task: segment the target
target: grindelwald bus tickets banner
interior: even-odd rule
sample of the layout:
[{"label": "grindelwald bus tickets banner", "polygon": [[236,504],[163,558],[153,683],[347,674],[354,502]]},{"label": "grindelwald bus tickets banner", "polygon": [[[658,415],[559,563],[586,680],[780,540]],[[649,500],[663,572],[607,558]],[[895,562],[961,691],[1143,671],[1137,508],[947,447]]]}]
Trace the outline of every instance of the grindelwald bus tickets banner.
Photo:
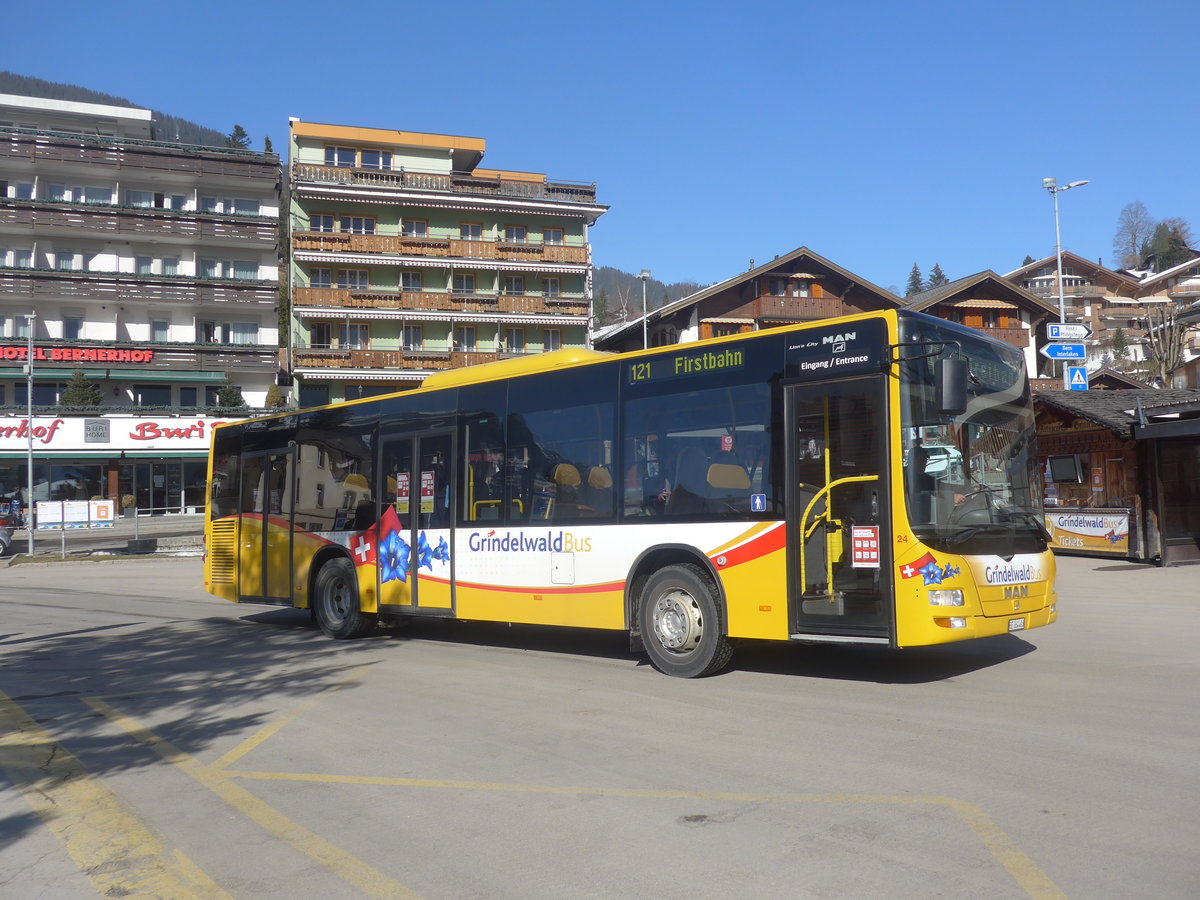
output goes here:
[{"label": "grindelwald bus tickets banner", "polygon": [[1061,508],[1045,511],[1045,523],[1052,536],[1052,548],[1061,550],[1124,556],[1129,554],[1129,511],[1124,509],[1112,509]]}]

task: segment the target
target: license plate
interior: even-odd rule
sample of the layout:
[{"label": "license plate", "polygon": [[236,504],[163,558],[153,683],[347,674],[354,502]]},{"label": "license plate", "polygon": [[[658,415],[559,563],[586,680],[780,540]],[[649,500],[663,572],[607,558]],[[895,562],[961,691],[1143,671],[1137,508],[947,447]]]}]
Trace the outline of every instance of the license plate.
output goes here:
[{"label": "license plate", "polygon": [[1022,617],[1020,618],[1010,619],[1008,622],[1008,631],[1011,632],[1019,631],[1024,629],[1026,624],[1026,620]]}]

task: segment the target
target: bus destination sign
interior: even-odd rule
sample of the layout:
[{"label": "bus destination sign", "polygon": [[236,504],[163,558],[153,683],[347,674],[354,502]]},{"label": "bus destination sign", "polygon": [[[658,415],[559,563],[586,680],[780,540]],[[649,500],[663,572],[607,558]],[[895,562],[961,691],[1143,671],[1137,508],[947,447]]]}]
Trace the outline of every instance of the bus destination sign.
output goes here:
[{"label": "bus destination sign", "polygon": [[887,343],[886,325],[881,320],[864,320],[826,328],[798,331],[787,336],[786,355],[786,377],[794,379],[821,380],[881,371],[883,350]]},{"label": "bus destination sign", "polygon": [[713,372],[741,370],[745,362],[745,351],[738,345],[707,350],[679,353],[632,361],[628,364],[628,384],[643,384],[678,378],[708,374]]}]

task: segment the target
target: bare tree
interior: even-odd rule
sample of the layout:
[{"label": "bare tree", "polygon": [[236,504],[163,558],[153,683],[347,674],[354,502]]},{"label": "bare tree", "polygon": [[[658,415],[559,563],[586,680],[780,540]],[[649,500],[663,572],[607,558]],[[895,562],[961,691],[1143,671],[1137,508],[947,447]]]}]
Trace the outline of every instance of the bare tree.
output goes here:
[{"label": "bare tree", "polygon": [[1136,266],[1140,261],[1143,244],[1149,240],[1157,224],[1141,201],[1136,201],[1126,205],[1121,211],[1118,217],[1117,228],[1113,241],[1114,254],[1118,264],[1124,267]]},{"label": "bare tree", "polygon": [[1161,379],[1163,384],[1169,384],[1170,373],[1186,361],[1185,346],[1191,332],[1197,329],[1197,322],[1183,320],[1184,305],[1173,303],[1147,304],[1147,334],[1145,339],[1146,359],[1150,372],[1151,379]]}]

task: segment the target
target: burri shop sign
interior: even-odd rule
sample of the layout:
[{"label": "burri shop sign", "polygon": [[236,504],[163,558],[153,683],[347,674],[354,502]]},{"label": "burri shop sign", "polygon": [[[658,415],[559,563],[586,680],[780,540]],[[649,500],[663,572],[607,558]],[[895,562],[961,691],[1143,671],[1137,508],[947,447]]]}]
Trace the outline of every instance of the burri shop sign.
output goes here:
[{"label": "burri shop sign", "polygon": [[30,419],[23,417],[0,417],[0,449],[10,451],[27,449],[31,435],[35,451],[63,452],[106,449],[208,450],[211,430],[224,420],[205,418],[158,418],[127,416],[103,417],[47,417]]}]

